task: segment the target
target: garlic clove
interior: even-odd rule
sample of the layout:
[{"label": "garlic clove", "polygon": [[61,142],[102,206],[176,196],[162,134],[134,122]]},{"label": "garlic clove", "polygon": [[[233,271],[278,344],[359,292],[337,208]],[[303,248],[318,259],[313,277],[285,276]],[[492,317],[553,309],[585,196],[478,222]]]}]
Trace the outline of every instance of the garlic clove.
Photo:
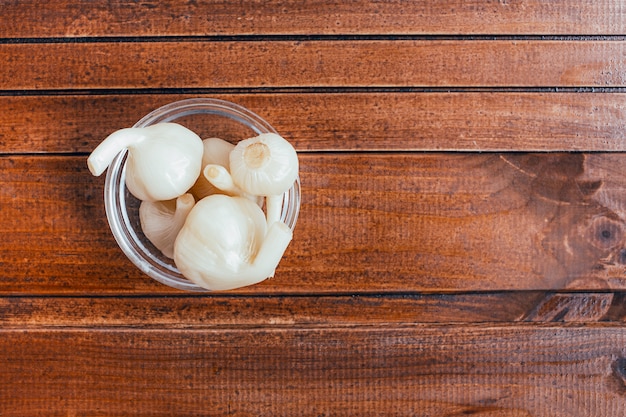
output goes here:
[{"label": "garlic clove", "polygon": [[141,202],[139,210],[139,214],[142,231],[151,243],[158,249],[168,258],[173,258],[174,254],[174,242],[187,217],[196,202],[192,194],[186,193],[175,200],[161,201],[154,202],[146,201]]},{"label": "garlic clove", "polygon": [[235,145],[225,140],[218,138],[209,138],[204,140],[203,141],[203,156],[202,160],[203,166],[210,164],[217,164],[229,169],[230,162],[229,161],[230,152],[234,149]]},{"label": "garlic clove", "polygon": [[[203,140],[202,170],[208,165],[213,164],[222,166],[228,170],[230,165],[229,158],[230,152],[236,146],[220,138],[209,138]],[[204,175],[199,175],[199,176],[195,183],[190,190],[196,199],[196,200],[200,200],[205,197],[212,194],[221,192],[206,179]]]},{"label": "garlic clove", "polygon": [[273,273],[291,239],[291,229],[279,222],[267,229],[264,213],[257,205],[245,198],[216,194],[204,198],[195,205],[178,235],[174,247],[174,259],[178,268],[185,277],[199,286],[212,290],[227,290],[254,284],[264,280]]},{"label": "garlic clove", "polygon": [[200,173],[201,169],[203,147],[201,139],[192,131],[176,123],[161,123],[142,128],[128,128],[119,130],[108,136],[92,153],[88,159],[88,165],[93,175],[100,175],[105,170],[119,152],[124,149],[128,149],[128,156],[126,162],[126,185],[131,193],[140,200],[151,201],[161,201],[173,199],[183,194],[194,184]]},{"label": "garlic clove", "polygon": [[292,186],[297,177],[299,168],[297,153],[291,144],[279,135],[274,133],[266,133],[258,136],[240,141],[230,153],[230,170],[234,183],[247,193],[261,196],[278,195],[282,194]]}]

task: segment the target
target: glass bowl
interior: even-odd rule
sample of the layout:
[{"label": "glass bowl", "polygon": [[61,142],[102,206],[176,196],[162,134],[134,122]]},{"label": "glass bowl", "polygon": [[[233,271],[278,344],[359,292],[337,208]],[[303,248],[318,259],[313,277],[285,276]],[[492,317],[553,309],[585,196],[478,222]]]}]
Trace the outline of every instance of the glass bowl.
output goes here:
[{"label": "glass bowl", "polygon": [[[185,278],[176,267],[173,260],[162,255],[143,234],[140,224],[139,215],[140,201],[129,192],[125,184],[125,172],[127,151],[123,150],[114,159],[108,168],[105,183],[104,196],[106,215],[113,235],[121,249],[133,264],[150,277],[161,283],[181,290],[194,291],[208,291]],[[208,98],[194,98],[174,102],[163,106],[151,112],[136,123],[133,127],[145,127],[163,122],[176,122],[195,132],[203,139],[211,137],[218,137],[232,143],[264,133],[278,133],[271,125],[253,112],[237,104],[223,100]],[[284,193],[281,214],[281,220],[293,230],[298,217],[300,206],[300,181],[298,177],[291,188]]]}]

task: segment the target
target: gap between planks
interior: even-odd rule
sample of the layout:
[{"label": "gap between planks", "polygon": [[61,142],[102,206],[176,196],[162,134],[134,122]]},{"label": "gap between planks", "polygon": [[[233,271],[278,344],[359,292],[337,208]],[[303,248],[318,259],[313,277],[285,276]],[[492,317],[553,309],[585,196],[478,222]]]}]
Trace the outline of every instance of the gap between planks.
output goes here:
[{"label": "gap between planks", "polygon": [[378,41],[462,41],[466,42],[477,41],[551,41],[568,42],[572,41],[585,42],[610,41],[626,41],[626,35],[611,34],[595,35],[578,34],[564,35],[546,35],[524,34],[513,35],[505,34],[298,34],[266,35],[243,34],[239,35],[185,35],[133,36],[78,36],[56,37],[24,37],[18,38],[0,37],[0,44],[60,44],[121,43],[197,42],[304,42],[317,41],[324,42],[347,41],[353,42]]}]

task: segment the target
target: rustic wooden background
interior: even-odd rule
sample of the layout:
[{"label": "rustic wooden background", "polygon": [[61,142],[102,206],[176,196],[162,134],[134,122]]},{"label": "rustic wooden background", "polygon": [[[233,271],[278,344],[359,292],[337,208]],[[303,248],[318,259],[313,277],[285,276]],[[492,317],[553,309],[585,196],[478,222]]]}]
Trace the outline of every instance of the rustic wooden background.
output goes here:
[{"label": "rustic wooden background", "polygon": [[[427,416],[622,416],[626,414],[626,61],[626,0],[384,1],[178,1],[0,1],[0,416],[195,415],[276,416],[396,415]],[[187,97],[217,97],[240,103],[262,116],[295,145],[301,158],[302,206],[293,241],[273,280],[246,289],[216,294],[185,293],[156,283],[135,269],[119,250],[108,228],[103,207],[103,178],[92,178],[86,167],[86,156],[110,131],[130,126],[155,107]]]}]

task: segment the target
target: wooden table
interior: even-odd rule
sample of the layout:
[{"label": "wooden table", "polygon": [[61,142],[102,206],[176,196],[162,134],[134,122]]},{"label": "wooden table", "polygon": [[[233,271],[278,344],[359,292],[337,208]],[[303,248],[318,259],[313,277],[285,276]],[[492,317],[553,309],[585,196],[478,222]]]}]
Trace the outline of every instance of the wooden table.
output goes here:
[{"label": "wooden table", "polygon": [[[409,415],[414,416],[623,416],[626,412],[626,121],[626,2],[617,0],[399,1],[176,1],[107,1],[0,1],[0,416],[198,415],[279,416]],[[132,125],[146,113],[166,103],[189,97],[215,97],[243,104],[266,119],[299,150],[303,204],[293,240],[273,279],[241,290],[209,294],[183,292],[158,283],[138,271],[118,248],[105,221],[102,179],[88,174],[86,156],[109,132]]]}]

